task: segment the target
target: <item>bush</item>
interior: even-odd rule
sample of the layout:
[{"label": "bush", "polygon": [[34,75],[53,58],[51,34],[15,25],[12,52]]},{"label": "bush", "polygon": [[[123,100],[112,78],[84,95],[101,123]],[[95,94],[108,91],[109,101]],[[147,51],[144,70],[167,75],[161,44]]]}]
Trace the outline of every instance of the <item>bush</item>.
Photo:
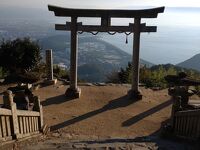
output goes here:
[{"label": "bush", "polygon": [[107,83],[119,83],[119,79],[118,72],[114,71],[110,73],[106,76],[107,80]]},{"label": "bush", "polygon": [[[200,73],[196,71],[192,70],[185,69],[181,68],[176,68],[175,66],[168,64],[166,65],[159,65],[148,68],[145,66],[144,65],[141,69],[140,67],[140,83],[144,83],[147,88],[158,87],[159,89],[163,89],[168,87],[168,85],[164,78],[167,75],[175,75],[183,71],[190,77],[194,79],[200,79]],[[131,83],[132,75],[132,67],[130,63],[129,63],[127,67],[125,69],[121,68],[122,69],[118,72],[113,72],[107,76],[107,78],[108,82],[121,83]]]},{"label": "bush", "polygon": [[[5,76],[6,76],[5,81],[8,82],[26,82],[30,83],[37,81],[41,78],[41,74],[46,69],[42,68],[41,67],[40,59],[41,60],[40,52],[40,48],[38,44],[38,43],[32,41],[28,38],[23,38],[25,39],[16,39],[12,41],[8,40],[9,41],[2,41],[2,42],[0,46],[0,66],[2,69],[0,70],[1,74],[0,75],[4,77]],[[3,76],[2,74],[3,71]]]},{"label": "bush", "polygon": [[55,77],[69,80],[69,74],[67,70],[65,69],[63,69],[57,65],[54,65],[53,68],[53,72]]},{"label": "bush", "polygon": [[196,90],[198,96],[200,97],[200,86],[195,86],[195,90]]},{"label": "bush", "polygon": [[22,39],[17,39],[12,41],[8,40],[9,41],[3,41],[0,47],[0,65],[3,69],[7,70],[10,74],[15,74],[22,73],[22,74],[32,69],[36,66],[37,66],[41,59],[40,53],[40,49],[39,45],[35,42],[31,41],[29,38],[26,38]]}]

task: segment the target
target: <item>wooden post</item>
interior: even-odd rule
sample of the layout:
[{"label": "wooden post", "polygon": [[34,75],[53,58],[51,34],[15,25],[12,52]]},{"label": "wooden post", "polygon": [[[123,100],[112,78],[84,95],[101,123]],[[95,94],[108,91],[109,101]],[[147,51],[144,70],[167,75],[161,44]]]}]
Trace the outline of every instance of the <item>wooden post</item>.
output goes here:
[{"label": "wooden post", "polygon": [[13,100],[12,91],[8,91],[10,90],[6,91],[4,96],[8,98],[6,99],[8,99],[10,103],[9,105],[11,109],[12,117],[11,116],[12,122],[11,127],[13,131],[13,138],[14,138],[18,139],[19,137],[19,127],[18,123],[17,112],[16,103],[13,102]]},{"label": "wooden post", "polygon": [[132,88],[129,92],[131,98],[142,99],[142,95],[140,94],[139,87],[139,73],[140,65],[139,61],[140,57],[139,53],[140,49],[140,26],[141,18],[135,18],[134,21],[134,29],[133,46],[132,67]]},{"label": "wooden post", "polygon": [[34,99],[34,103],[35,107],[34,105],[34,110],[39,112],[40,113],[39,122],[39,130],[41,130],[44,124],[43,121],[43,112],[42,105],[40,105],[40,100],[38,96],[35,96]]},{"label": "wooden post", "polygon": [[181,110],[181,97],[179,96],[172,96],[173,101],[171,115],[170,119],[171,117],[170,122],[174,130],[175,127],[174,124],[175,126],[175,113],[180,110]]},{"label": "wooden post", "polygon": [[78,44],[77,27],[77,17],[71,17],[71,27],[70,25],[71,31],[71,47],[70,64],[70,88],[68,88],[66,92],[66,96],[78,98],[80,97],[80,90],[77,86],[77,71],[78,55]]}]

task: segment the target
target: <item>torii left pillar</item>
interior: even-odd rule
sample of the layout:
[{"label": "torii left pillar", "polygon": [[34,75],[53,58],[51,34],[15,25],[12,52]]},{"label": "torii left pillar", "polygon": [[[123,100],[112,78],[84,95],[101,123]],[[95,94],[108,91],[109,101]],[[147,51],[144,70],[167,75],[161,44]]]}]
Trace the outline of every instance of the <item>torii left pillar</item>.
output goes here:
[{"label": "torii left pillar", "polygon": [[81,90],[78,88],[77,83],[77,71],[78,55],[78,44],[77,27],[77,17],[71,17],[71,26],[70,24],[71,32],[71,43],[70,66],[70,86],[66,91],[65,95],[68,97],[79,98],[81,93]]},{"label": "torii left pillar", "polygon": [[141,29],[140,31],[141,18],[135,18],[134,21],[134,29],[133,46],[132,63],[132,87],[130,91],[128,93],[131,99],[132,98],[137,100],[141,100],[142,99],[142,95],[140,91],[139,90],[139,78],[140,62],[140,54],[139,56],[140,48],[140,35]]}]

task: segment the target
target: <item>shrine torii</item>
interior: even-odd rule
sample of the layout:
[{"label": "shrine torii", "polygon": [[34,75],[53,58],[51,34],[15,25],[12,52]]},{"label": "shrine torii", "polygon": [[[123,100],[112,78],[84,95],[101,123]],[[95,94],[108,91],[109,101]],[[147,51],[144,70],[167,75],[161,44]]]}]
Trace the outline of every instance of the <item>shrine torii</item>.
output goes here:
[{"label": "shrine torii", "polygon": [[[139,90],[139,59],[140,37],[140,32],[157,32],[157,26],[146,26],[146,24],[141,22],[141,18],[157,18],[158,13],[164,13],[164,7],[160,7],[151,9],[135,10],[121,10],[99,9],[79,9],[65,8],[54,6],[48,5],[49,12],[54,10],[55,16],[64,17],[71,17],[71,22],[66,22],[66,24],[56,24],[55,27],[56,30],[60,30],[71,31],[71,45],[70,68],[70,87],[66,90],[66,95],[76,98],[80,97],[81,92],[77,85],[77,75],[78,43],[78,39],[77,32],[115,32],[124,33],[128,32],[130,33],[134,33],[133,42],[133,49],[132,64],[133,68],[132,87],[130,91],[128,92],[132,98],[142,99],[142,96]],[[101,18],[101,25],[84,25],[80,22],[77,22],[78,17],[92,17]],[[111,18],[134,18],[134,24],[131,23],[127,26],[115,26],[111,25]]]}]

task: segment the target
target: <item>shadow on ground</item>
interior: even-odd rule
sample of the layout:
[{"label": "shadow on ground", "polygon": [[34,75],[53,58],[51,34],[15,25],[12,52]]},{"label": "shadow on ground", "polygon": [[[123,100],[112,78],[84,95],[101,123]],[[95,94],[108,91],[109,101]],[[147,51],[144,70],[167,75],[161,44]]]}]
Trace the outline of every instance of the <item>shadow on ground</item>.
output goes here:
[{"label": "shadow on ground", "polygon": [[150,109],[135,116],[122,123],[122,126],[130,126],[147,117],[148,116],[153,114],[169,106],[173,103],[173,100],[169,100],[167,101],[166,101]]},{"label": "shadow on ground", "polygon": [[[76,123],[94,116],[107,111],[110,110],[116,109],[118,108],[125,107],[136,102],[132,98],[131,100],[128,96],[125,96],[118,98],[109,102],[108,104],[101,108],[87,113],[77,117],[63,122],[55,125],[51,126],[51,131],[57,130],[65,127]],[[161,110],[168,106],[172,103],[172,100],[169,100],[155,107],[150,109],[150,110],[143,112],[136,116],[126,121],[121,125],[123,126],[129,126],[133,124],[154,113]]]},{"label": "shadow on ground", "polygon": [[134,103],[136,101],[134,101],[127,96],[123,96],[123,97],[118,98],[109,102],[108,104],[101,108],[87,113],[77,117],[70,120],[68,120],[66,121],[53,126],[51,128],[52,131],[55,130],[68,126],[72,124],[74,124],[81,121],[94,116],[109,110],[116,109],[121,107],[125,107],[129,105]]},{"label": "shadow on ground", "polygon": [[68,98],[63,94],[64,95],[60,95],[55,97],[49,98],[44,101],[41,102],[42,106],[46,106],[54,104],[60,104],[74,99],[72,98]]}]

